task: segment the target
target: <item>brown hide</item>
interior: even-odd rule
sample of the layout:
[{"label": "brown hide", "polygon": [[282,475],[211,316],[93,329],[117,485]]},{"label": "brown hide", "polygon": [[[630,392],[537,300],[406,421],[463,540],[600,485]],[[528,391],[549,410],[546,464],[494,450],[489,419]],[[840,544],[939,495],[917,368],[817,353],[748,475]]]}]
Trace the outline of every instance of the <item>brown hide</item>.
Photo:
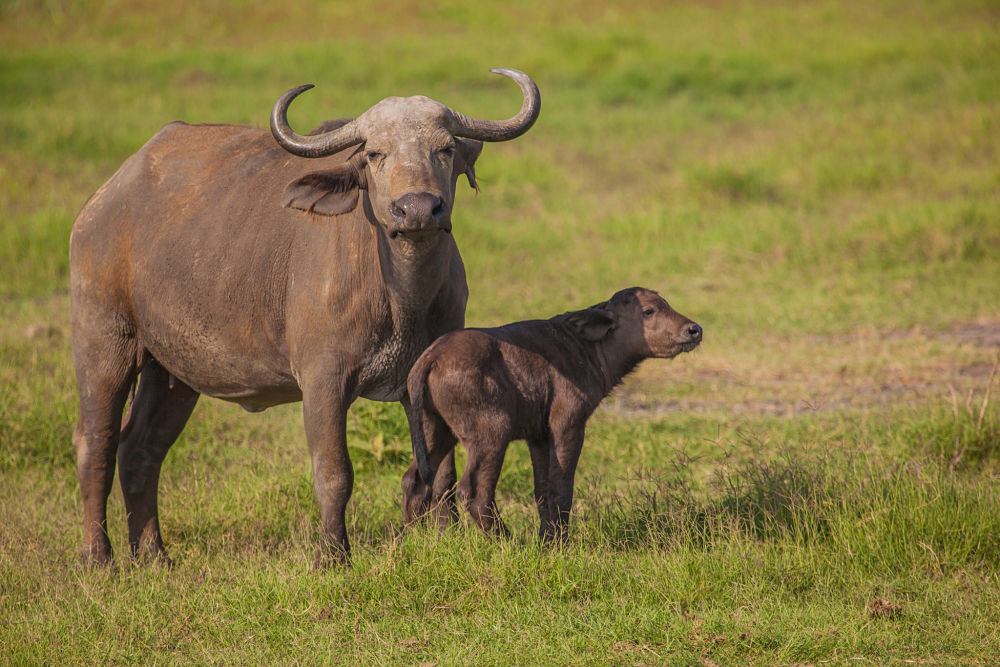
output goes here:
[{"label": "brown hide", "polygon": [[438,489],[434,472],[452,454],[456,441],[461,441],[467,454],[466,468],[456,492],[480,528],[489,533],[506,534],[494,500],[495,489],[509,442],[522,439],[528,442],[535,482],[534,498],[541,518],[540,537],[544,540],[565,538],[572,501],[575,468],[582,448],[586,421],[603,398],[639,363],[649,357],[670,358],[695,348],[702,340],[701,327],[672,309],[656,292],[638,287],[620,291],[607,302],[545,320],[524,321],[489,329],[467,329],[446,334],[432,344],[416,362],[407,381],[412,403],[410,421],[415,459],[403,480],[405,519],[411,523],[433,507],[442,524],[455,520],[455,505],[448,489]]},{"label": "brown hide", "polygon": [[[281,147],[267,130],[225,125],[169,124],[132,157],[87,203],[73,226],[70,257],[74,355],[80,398],[80,417],[73,436],[85,514],[84,559],[95,563],[111,560],[105,509],[116,457],[127,510],[132,553],[167,560],[159,530],[156,494],[161,462],[201,394],[237,402],[252,411],[301,399],[325,541],[318,559],[349,554],[343,513],[354,481],[346,446],[345,413],[356,397],[405,402],[406,374],[421,351],[440,334],[463,326],[467,291],[464,268],[450,228],[457,178],[465,174],[474,185],[474,165],[483,144],[453,135],[444,124],[447,108],[425,97],[385,99],[351,122],[363,144],[321,158],[297,157]],[[119,434],[123,406],[140,370],[138,385],[125,427]]]}]

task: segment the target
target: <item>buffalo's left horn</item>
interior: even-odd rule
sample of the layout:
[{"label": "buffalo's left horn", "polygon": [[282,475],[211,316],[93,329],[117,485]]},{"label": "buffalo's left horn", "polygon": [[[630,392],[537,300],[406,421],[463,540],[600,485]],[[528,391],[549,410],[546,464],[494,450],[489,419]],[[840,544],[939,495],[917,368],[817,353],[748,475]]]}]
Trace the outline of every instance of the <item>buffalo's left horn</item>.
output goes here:
[{"label": "buffalo's left horn", "polygon": [[353,120],[332,131],[317,135],[304,136],[296,134],[290,127],[287,120],[287,110],[292,100],[303,92],[314,87],[313,84],[306,84],[292,89],[283,94],[273,106],[270,117],[270,126],[272,134],[280,145],[294,155],[311,158],[323,157],[333,154],[363,141],[357,122]]},{"label": "buffalo's left horn", "polygon": [[474,139],[493,142],[511,140],[523,134],[533,125],[539,114],[541,104],[540,93],[534,81],[526,74],[518,70],[507,68],[491,68],[491,72],[505,76],[515,81],[521,89],[523,96],[522,108],[516,116],[503,121],[483,120],[469,117],[452,110],[450,129],[454,135]]}]

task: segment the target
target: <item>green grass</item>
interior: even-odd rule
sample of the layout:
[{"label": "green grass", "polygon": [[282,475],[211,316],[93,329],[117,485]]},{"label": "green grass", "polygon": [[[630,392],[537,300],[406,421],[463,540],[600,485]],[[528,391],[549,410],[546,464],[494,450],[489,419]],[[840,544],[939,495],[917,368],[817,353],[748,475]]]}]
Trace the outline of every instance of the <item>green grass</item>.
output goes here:
[{"label": "green grass", "polygon": [[[667,664],[991,664],[1000,653],[1000,379],[991,378],[1000,345],[1000,11],[993,2],[656,3],[387,3],[375,12],[348,3],[7,0],[0,5],[0,437],[0,663]],[[442,534],[425,527],[400,533],[399,479],[409,462],[408,432],[400,406],[359,401],[347,425],[357,484],[349,510],[354,567],[311,572],[318,519],[298,405],[255,414],[205,398],[164,464],[160,496],[163,532],[176,567],[85,571],[77,563],[82,517],[70,438],[76,411],[68,310],[68,237],[74,216],[91,193],[163,124],[175,120],[264,124],[276,95],[301,82],[318,85],[291,110],[295,128],[358,113],[386,95],[427,94],[474,116],[506,118],[518,108],[514,86],[486,72],[492,66],[517,66],[538,80],[544,107],[536,127],[515,142],[487,146],[477,165],[481,193],[460,193],[454,227],[469,274],[471,326],[546,316],[599,301],[626,285],[652,286],[707,330],[700,350],[668,363],[647,362],[592,418],[579,474],[572,537],[562,549],[538,548],[527,448],[512,446],[498,489],[513,541],[493,544],[462,524]],[[122,501],[116,485],[109,506],[112,541],[118,555],[127,550]]]}]

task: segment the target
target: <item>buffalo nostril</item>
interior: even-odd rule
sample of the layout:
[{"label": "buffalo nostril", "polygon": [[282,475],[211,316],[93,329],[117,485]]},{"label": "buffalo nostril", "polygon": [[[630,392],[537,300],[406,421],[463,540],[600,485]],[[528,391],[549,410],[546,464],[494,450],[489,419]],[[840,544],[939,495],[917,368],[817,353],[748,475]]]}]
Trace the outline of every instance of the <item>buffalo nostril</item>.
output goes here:
[{"label": "buffalo nostril", "polygon": [[431,215],[436,216],[440,214],[443,210],[444,201],[439,197],[434,196],[434,201],[432,205]]},{"label": "buffalo nostril", "polygon": [[398,203],[393,202],[390,206],[390,212],[393,218],[401,221],[405,218],[406,214],[406,210],[397,204]]},{"label": "buffalo nostril", "polygon": [[701,339],[703,331],[701,326],[695,323],[692,323],[686,327],[686,333],[691,340],[696,340]]}]

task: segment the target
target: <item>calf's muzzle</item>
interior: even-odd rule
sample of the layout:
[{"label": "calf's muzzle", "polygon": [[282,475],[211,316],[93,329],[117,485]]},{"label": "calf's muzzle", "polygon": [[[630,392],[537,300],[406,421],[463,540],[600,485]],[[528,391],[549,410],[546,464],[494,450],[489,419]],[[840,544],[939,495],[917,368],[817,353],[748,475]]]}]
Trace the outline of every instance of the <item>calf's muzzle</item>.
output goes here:
[{"label": "calf's muzzle", "polygon": [[697,342],[701,340],[703,332],[702,327],[696,323],[690,321],[684,328],[683,332],[686,336],[688,342]]}]

